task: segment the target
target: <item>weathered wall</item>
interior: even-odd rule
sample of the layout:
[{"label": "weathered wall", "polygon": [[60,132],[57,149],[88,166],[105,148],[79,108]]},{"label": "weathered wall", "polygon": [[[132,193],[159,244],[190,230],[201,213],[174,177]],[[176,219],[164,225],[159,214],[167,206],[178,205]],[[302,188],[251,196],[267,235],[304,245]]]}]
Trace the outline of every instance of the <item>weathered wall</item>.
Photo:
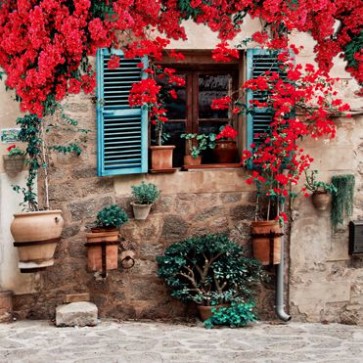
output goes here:
[{"label": "weathered wall", "polygon": [[330,210],[320,212],[313,208],[310,198],[297,200],[294,207],[295,218],[292,225],[290,256],[290,301],[291,311],[295,319],[311,321],[335,321],[356,324],[363,324],[363,261],[361,257],[353,257],[348,255],[348,221],[353,220],[363,220],[362,206],[363,196],[362,192],[363,128],[363,116],[357,116],[350,119],[342,119],[339,123],[338,134],[336,140],[325,144],[305,143],[316,161],[313,166],[317,168],[322,178],[327,181],[334,175],[353,174],[356,179],[354,212],[336,232],[332,230],[330,222]]},{"label": "weathered wall", "polygon": [[[13,192],[12,187],[13,184],[24,185],[26,174],[25,170],[14,178],[10,178],[3,170],[3,160],[2,155],[7,153],[6,149],[10,144],[0,143],[0,290],[5,289],[11,290],[17,293],[27,293],[34,292],[37,282],[33,275],[25,275],[20,273],[17,267],[17,252],[13,245],[13,241],[9,227],[12,220],[12,214],[21,211],[19,204],[22,200],[21,196]],[[5,87],[4,82],[0,82],[0,129],[16,127],[15,122],[16,118],[20,115],[18,104],[13,99],[13,94],[9,92],[5,92]],[[21,146],[21,142],[17,145]]]}]

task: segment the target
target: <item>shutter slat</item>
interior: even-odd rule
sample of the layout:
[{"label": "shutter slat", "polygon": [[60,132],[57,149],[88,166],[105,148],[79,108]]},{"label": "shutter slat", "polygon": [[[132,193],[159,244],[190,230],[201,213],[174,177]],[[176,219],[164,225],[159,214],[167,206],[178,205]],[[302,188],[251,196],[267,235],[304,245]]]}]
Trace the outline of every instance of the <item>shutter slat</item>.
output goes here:
[{"label": "shutter slat", "polygon": [[[107,63],[110,57],[110,52],[106,49],[100,49],[97,55],[97,63],[98,83],[97,87],[98,93],[98,98],[103,101],[97,105],[98,129],[98,175],[115,175],[141,173],[147,172],[147,108],[130,108],[128,101],[129,93],[133,83],[137,82],[146,77],[137,66],[141,59],[129,60],[124,59],[121,51],[112,51],[121,56],[120,68],[114,69],[107,69]],[[146,64],[146,60],[142,61]]]}]

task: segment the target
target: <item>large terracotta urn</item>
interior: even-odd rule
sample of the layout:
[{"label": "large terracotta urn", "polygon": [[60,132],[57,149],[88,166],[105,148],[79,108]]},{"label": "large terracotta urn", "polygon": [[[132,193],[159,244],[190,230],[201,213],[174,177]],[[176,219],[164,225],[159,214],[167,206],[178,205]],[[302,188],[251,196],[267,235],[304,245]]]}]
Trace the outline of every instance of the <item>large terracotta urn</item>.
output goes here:
[{"label": "large terracotta urn", "polygon": [[61,235],[64,224],[61,210],[48,210],[46,211],[41,211],[21,213],[14,214],[14,219],[10,227],[14,240],[14,246],[18,248],[19,266],[21,272],[36,272],[54,264],[54,254]]}]

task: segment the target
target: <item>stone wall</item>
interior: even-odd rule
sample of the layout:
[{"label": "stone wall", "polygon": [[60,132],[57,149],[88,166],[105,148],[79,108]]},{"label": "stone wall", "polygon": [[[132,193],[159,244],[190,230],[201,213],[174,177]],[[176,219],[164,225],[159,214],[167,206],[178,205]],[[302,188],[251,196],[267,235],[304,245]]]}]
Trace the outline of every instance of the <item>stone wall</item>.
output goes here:
[{"label": "stone wall", "polygon": [[[61,243],[56,252],[56,261],[54,266],[36,274],[37,287],[35,293],[14,296],[14,313],[20,318],[52,318],[57,305],[62,304],[68,294],[88,292],[91,299],[98,306],[101,317],[128,318],[178,318],[188,316],[191,308],[170,298],[164,283],[156,275],[157,267],[155,257],[163,253],[164,249],[172,243],[192,235],[216,232],[227,231],[236,242],[246,246],[246,252],[250,254],[249,243],[249,223],[254,214],[255,196],[254,191],[243,182],[246,172],[240,169],[229,169],[177,172],[173,174],[154,174],[113,177],[96,177],[95,117],[94,107],[87,97],[70,98],[65,106],[69,115],[74,117],[80,122],[80,126],[92,129],[85,152],[79,157],[73,156],[52,155],[50,175],[50,191],[51,207],[63,209],[65,225]],[[107,278],[103,279],[97,274],[87,272],[86,268],[87,260],[85,242],[85,224],[93,222],[99,209],[111,203],[116,203],[125,208],[131,220],[121,228],[121,234],[124,239],[120,251],[132,250],[135,255],[135,266],[128,270],[120,269],[109,272]],[[130,205],[131,195],[131,185],[138,183],[142,180],[155,183],[161,191],[161,196],[154,206],[150,215],[146,221],[134,221]],[[272,316],[274,290],[269,284],[259,292],[259,309],[265,317]],[[59,142],[63,135],[58,133],[55,137]]]}]

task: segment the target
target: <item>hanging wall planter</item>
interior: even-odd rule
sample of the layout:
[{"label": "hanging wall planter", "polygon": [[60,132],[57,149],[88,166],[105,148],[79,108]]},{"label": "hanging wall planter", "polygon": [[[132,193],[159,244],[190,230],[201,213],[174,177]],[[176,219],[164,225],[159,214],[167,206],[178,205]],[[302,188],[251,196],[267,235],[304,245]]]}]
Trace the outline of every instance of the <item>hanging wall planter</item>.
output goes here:
[{"label": "hanging wall planter", "polygon": [[155,184],[151,183],[146,183],[143,181],[138,185],[134,185],[131,187],[133,200],[131,203],[133,210],[135,220],[146,220],[150,212],[151,208],[153,204],[159,197],[160,191]]},{"label": "hanging wall planter", "polygon": [[8,176],[13,177],[14,177],[23,170],[25,163],[25,155],[17,155],[11,156],[7,155],[3,155],[3,161],[4,169]]},{"label": "hanging wall planter", "polygon": [[252,221],[251,226],[252,244],[254,257],[258,260],[264,265],[280,264],[281,247],[281,243],[280,238],[283,234],[281,233],[281,229],[278,221],[272,220],[266,221]]},{"label": "hanging wall planter", "polygon": [[332,197],[331,193],[330,193],[326,191],[317,191],[313,193],[311,197],[312,199],[312,203],[315,208],[320,211],[324,211],[328,209],[328,208],[331,203]]},{"label": "hanging wall planter", "polygon": [[54,264],[54,254],[61,235],[64,223],[61,210],[49,210],[45,211],[41,211],[21,213],[14,214],[14,219],[11,225],[11,232],[15,241],[14,246],[18,248],[19,262],[20,271],[24,273],[29,272],[36,272]]},{"label": "hanging wall planter", "polygon": [[118,268],[118,245],[120,244],[119,235],[119,231],[116,229],[108,230],[99,230],[96,229],[89,233],[86,234],[87,243],[85,244],[87,248],[87,268],[89,272],[113,270]]}]

